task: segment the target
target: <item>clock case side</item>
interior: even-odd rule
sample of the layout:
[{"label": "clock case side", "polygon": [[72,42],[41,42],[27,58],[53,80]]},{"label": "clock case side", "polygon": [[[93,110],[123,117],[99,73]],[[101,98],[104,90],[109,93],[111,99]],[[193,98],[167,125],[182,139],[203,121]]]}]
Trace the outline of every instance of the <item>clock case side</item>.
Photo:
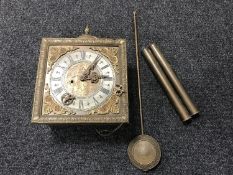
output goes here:
[{"label": "clock case side", "polygon": [[[32,118],[31,122],[39,124],[93,124],[122,123],[129,123],[128,100],[128,83],[127,74],[128,76],[127,67],[126,40],[124,39],[118,39],[98,38],[88,35],[83,35],[78,38],[43,38],[42,40],[38,65],[36,81],[34,98],[32,114]],[[120,112],[117,117],[107,117],[103,116],[97,117],[96,116],[92,117],[80,117],[75,116],[67,118],[63,118],[59,116],[43,115],[42,114],[44,87],[47,66],[48,50],[50,45],[72,45],[101,46],[114,47],[118,47],[120,52],[119,56],[121,59],[121,65],[118,67],[123,70],[121,71],[122,83],[121,81],[124,91],[123,97],[120,97],[121,102],[120,107]]]},{"label": "clock case side", "polygon": [[129,109],[128,92],[128,70],[127,55],[126,40],[124,39],[118,39],[120,40],[119,43],[120,43],[119,47],[121,51],[122,65],[121,64],[122,69],[122,73],[124,73],[124,75],[122,75],[122,81],[123,81],[122,83],[125,94],[125,95],[124,99],[120,99],[122,100],[122,108],[124,115],[128,117],[125,117],[125,121],[123,122],[128,123],[129,123]]},{"label": "clock case side", "polygon": [[32,117],[31,122],[34,123],[40,123],[39,120],[42,114],[43,93],[44,89],[44,84],[47,61],[46,56],[47,58],[48,50],[48,38],[42,38],[42,42],[41,43],[39,60],[37,68],[37,72],[36,79],[34,96],[32,112]]}]

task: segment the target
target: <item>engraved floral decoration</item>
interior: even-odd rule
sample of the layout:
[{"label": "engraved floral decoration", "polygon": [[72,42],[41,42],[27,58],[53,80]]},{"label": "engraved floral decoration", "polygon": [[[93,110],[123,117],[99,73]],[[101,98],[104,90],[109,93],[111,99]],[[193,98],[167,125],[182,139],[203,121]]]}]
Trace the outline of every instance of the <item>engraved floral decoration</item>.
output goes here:
[{"label": "engraved floral decoration", "polygon": [[52,68],[53,65],[57,60],[59,58],[63,55],[70,51],[72,51],[78,49],[78,47],[76,46],[51,46],[49,47],[48,58],[48,63],[47,67],[48,65],[47,71],[49,72]]},{"label": "engraved floral decoration", "polygon": [[102,114],[106,114],[111,113],[118,114],[120,112],[119,107],[119,98],[124,92],[123,87],[122,89],[122,85],[116,85],[116,86],[113,91],[113,94],[106,104],[105,104],[97,109],[91,112],[93,113]]},{"label": "engraved floral decoration", "polygon": [[43,105],[43,109],[42,113],[45,114],[54,114],[52,115],[61,114],[76,114],[72,112],[67,110],[54,101],[51,95],[50,96],[50,91],[47,84],[46,84],[45,88],[44,101]]}]

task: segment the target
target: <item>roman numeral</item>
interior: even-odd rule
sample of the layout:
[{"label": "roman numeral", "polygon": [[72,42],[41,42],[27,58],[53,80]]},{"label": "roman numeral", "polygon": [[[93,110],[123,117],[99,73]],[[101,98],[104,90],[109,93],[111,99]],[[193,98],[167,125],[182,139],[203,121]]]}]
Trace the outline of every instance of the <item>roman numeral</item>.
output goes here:
[{"label": "roman numeral", "polygon": [[86,56],[86,52],[82,51],[81,52],[81,58],[84,60]]},{"label": "roman numeral", "polygon": [[64,70],[67,68],[64,66],[58,65],[58,67],[62,68]]},{"label": "roman numeral", "polygon": [[100,104],[99,103],[94,96],[93,99],[96,105]]},{"label": "roman numeral", "polygon": [[104,80],[107,81],[112,81],[113,78],[108,76],[104,76]]},{"label": "roman numeral", "polygon": [[52,77],[51,80],[54,81],[61,81],[61,77],[56,78]]},{"label": "roman numeral", "polygon": [[79,109],[83,109],[83,100],[79,100]]},{"label": "roman numeral", "polygon": [[102,70],[110,66],[108,64],[106,65],[101,68]]},{"label": "roman numeral", "polygon": [[96,60],[101,58],[101,55],[97,55],[95,59]]},{"label": "roman numeral", "polygon": [[61,94],[60,93],[64,90],[62,89],[64,88],[60,87],[58,88],[53,91],[55,95]]},{"label": "roman numeral", "polygon": [[74,61],[71,55],[68,55],[68,59],[69,59],[71,66],[74,62]]},{"label": "roman numeral", "polygon": [[105,94],[109,94],[110,91],[109,90],[102,87],[100,91],[104,93]]}]

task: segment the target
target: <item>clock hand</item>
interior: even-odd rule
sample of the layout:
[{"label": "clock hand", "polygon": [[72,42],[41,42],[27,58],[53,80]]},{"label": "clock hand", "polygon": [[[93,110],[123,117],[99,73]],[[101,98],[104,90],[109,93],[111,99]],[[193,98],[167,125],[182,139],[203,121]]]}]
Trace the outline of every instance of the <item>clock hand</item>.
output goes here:
[{"label": "clock hand", "polygon": [[91,80],[91,83],[98,83],[99,79],[111,78],[109,76],[105,75],[100,75],[96,72],[94,71],[92,72],[91,72],[89,76],[85,77],[85,82],[87,80]]},{"label": "clock hand", "polygon": [[83,73],[80,77],[80,80],[83,81],[88,80],[88,78],[92,70],[94,70],[97,64],[100,59],[99,55],[88,67]]},{"label": "clock hand", "polygon": [[99,79],[111,78],[108,76],[104,75],[100,75],[96,72],[92,72],[90,76],[91,83],[98,83]]}]

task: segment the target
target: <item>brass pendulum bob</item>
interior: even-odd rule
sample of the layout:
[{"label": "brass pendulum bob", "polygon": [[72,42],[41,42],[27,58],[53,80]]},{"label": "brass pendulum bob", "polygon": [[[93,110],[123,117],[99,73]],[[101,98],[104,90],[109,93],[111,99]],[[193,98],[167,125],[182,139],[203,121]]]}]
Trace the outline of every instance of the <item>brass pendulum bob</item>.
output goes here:
[{"label": "brass pendulum bob", "polygon": [[152,137],[148,135],[144,134],[143,118],[142,105],[141,99],[140,74],[139,56],[138,41],[137,24],[136,15],[136,11],[133,12],[134,18],[134,29],[135,39],[136,57],[137,67],[138,87],[139,105],[140,113],[141,133],[142,134],[138,136],[131,141],[128,147],[128,155],[130,160],[133,165],[140,169],[144,171],[147,171],[153,168],[159,163],[161,156],[161,152],[160,147],[157,141]]}]

